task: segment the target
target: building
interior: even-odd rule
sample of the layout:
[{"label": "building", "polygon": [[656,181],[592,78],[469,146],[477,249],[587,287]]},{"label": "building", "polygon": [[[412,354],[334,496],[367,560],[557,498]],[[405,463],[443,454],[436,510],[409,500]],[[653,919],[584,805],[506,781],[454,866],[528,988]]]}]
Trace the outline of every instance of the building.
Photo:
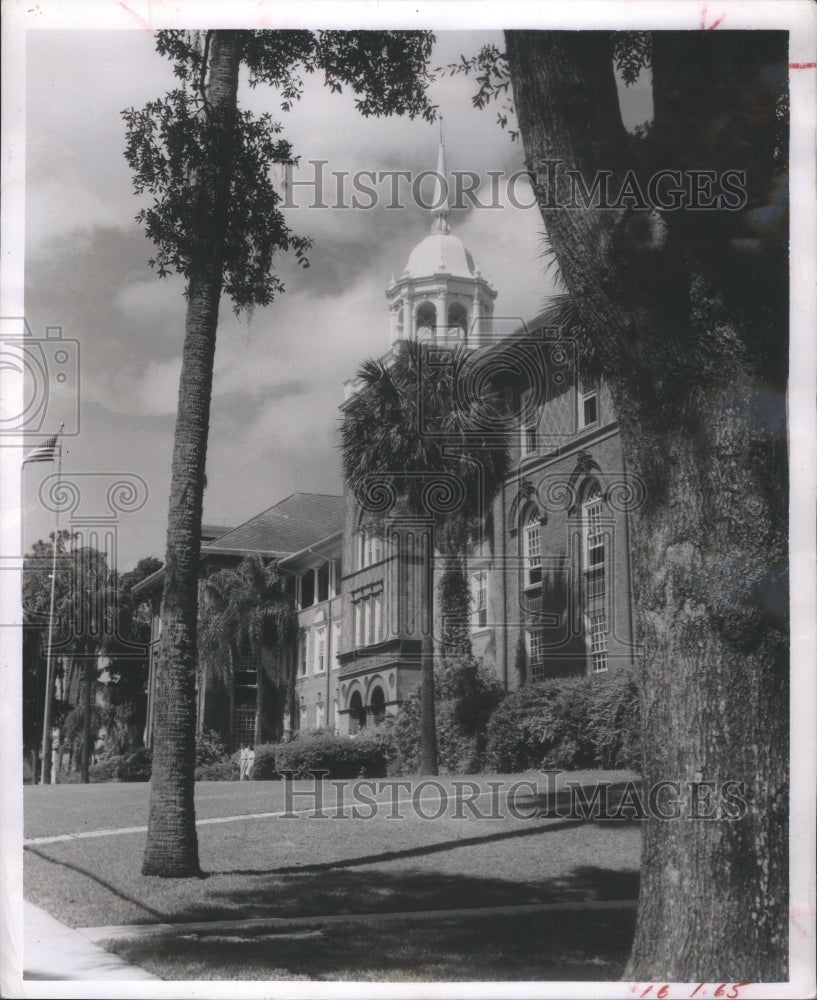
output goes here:
[{"label": "building", "polygon": [[[447,201],[438,190],[431,232],[411,251],[405,270],[386,286],[389,352],[400,339],[415,338],[429,345],[458,342],[471,349],[514,415],[514,466],[486,515],[484,536],[467,556],[472,598],[470,628],[474,655],[493,671],[506,689],[566,674],[600,674],[632,663],[634,651],[629,569],[629,512],[641,500],[637,486],[627,477],[618,429],[604,383],[582,375],[575,340],[546,326],[542,315],[529,322],[494,317],[495,291],[449,224]],[[202,547],[202,571],[253,552],[272,559],[295,580],[298,640],[272,663],[272,651],[264,651],[261,664],[239,657],[227,728],[234,746],[253,739],[280,739],[293,730],[329,727],[344,735],[378,723],[386,713],[394,714],[419,683],[424,611],[422,601],[427,525],[390,525],[386,531],[374,530],[348,489],[340,496],[293,495],[241,526],[209,540]],[[287,697],[279,697],[272,716],[259,726],[257,671],[265,667]],[[152,594],[157,613],[160,574],[141,585]],[[346,401],[359,389],[355,378],[344,383]],[[446,174],[442,146],[437,172]]]}]

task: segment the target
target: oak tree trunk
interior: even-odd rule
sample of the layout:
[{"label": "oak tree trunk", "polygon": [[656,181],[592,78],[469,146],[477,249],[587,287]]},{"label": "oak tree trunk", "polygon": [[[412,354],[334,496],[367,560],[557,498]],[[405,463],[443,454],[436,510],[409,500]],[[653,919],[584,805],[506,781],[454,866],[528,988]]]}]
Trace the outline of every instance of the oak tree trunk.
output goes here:
[{"label": "oak tree trunk", "polygon": [[215,31],[210,39],[207,107],[213,134],[209,165],[196,180],[202,222],[187,287],[188,300],[172,464],[162,615],[162,633],[157,675],[157,690],[148,832],[142,873],[165,877],[187,877],[199,874],[199,864],[194,805],[198,571],[206,455],[217,324],[222,282],[226,211],[232,168],[232,136],[235,120],[240,53],[238,36],[232,31]]},{"label": "oak tree trunk", "polygon": [[[611,392],[630,473],[644,490],[644,502],[633,518],[631,560],[640,649],[645,796],[661,782],[677,782],[686,801],[678,819],[662,820],[649,810],[643,828],[641,889],[635,940],[625,978],[636,981],[779,981],[787,978],[788,653],[786,409],[787,332],[786,225],[774,232],[751,210],[774,204],[785,220],[786,202],[775,196],[782,169],[771,140],[786,79],[786,39],[778,32],[655,33],[653,60],[655,116],[648,138],[638,148],[621,124],[608,32],[507,32],[506,43],[518,118],[529,168],[536,173],[536,196],[560,272],[582,318],[590,351]],[[613,192],[630,167],[643,184],[656,169],[745,169],[748,204],[745,211],[662,212],[624,205],[605,209],[575,202],[567,176],[552,169],[555,161],[579,172],[588,191],[601,170],[610,171]]]}]

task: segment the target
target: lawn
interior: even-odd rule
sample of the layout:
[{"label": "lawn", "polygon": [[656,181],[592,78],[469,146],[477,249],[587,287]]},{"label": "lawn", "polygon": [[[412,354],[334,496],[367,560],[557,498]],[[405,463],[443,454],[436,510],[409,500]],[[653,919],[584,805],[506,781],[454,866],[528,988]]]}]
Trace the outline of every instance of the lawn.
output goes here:
[{"label": "lawn", "polygon": [[[638,824],[516,817],[503,806],[489,819],[450,806],[437,820],[418,816],[410,801],[419,779],[399,795],[405,806],[383,805],[371,819],[350,818],[351,785],[344,788],[346,806],[335,811],[335,790],[327,788],[328,817],[320,819],[306,811],[294,818],[249,816],[284,810],[282,782],[204,783],[197,787],[197,815],[202,821],[241,815],[235,822],[203,822],[198,828],[202,879],[170,880],[141,876],[144,831],[27,845],[24,872],[26,897],[73,927],[276,917],[315,917],[317,922],[307,937],[247,931],[118,941],[109,947],[167,978],[212,978],[479,979],[616,978],[628,952],[634,912],[593,911],[437,919],[403,928],[391,922],[368,924],[364,935],[353,923],[321,925],[319,917],[583,900],[633,900],[637,895],[640,837]],[[27,787],[25,830],[27,838],[142,826],[147,812],[147,785]],[[432,815],[440,790],[424,785],[423,812]],[[618,774],[582,775],[586,779],[621,780]],[[439,780],[450,793],[453,778]],[[493,779],[478,777],[480,790]],[[482,799],[481,812],[489,813],[488,799]],[[312,805],[302,797],[294,808]]]},{"label": "lawn", "polygon": [[420,923],[394,922],[361,925],[353,922],[292,934],[190,934],[162,939],[132,939],[107,942],[105,947],[166,980],[222,980],[461,981],[619,980],[623,972],[634,932],[635,909],[620,910],[471,917],[467,920],[446,918]]}]

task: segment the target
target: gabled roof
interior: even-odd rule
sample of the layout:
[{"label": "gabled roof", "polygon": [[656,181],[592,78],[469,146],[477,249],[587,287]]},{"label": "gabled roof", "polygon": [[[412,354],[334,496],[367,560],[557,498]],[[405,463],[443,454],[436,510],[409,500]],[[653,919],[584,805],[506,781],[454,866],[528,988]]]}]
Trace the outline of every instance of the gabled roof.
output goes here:
[{"label": "gabled roof", "polygon": [[[278,558],[302,551],[312,544],[324,541],[327,536],[342,532],[345,521],[345,502],[342,496],[305,493],[295,493],[235,528],[229,529],[212,541],[203,541],[199,557],[203,561],[210,556],[228,556],[243,557],[253,553]],[[161,568],[135,586],[134,592],[139,593],[154,589],[163,581],[165,568]],[[204,525],[203,538],[207,538]]]},{"label": "gabled roof", "polygon": [[207,524],[202,524],[201,533],[202,542],[208,542],[217,538],[229,531],[233,530],[232,527]]},{"label": "gabled roof", "polygon": [[279,556],[300,551],[313,542],[323,539],[328,535],[342,530],[345,520],[345,502],[342,496],[306,493],[295,493],[280,502],[202,547],[202,555],[206,553],[241,554],[257,553]]}]

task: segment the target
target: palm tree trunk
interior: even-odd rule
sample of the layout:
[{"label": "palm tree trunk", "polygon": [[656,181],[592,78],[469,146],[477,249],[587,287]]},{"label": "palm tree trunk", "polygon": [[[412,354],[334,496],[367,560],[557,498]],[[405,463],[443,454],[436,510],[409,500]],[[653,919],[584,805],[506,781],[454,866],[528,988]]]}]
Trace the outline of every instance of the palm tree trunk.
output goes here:
[{"label": "palm tree trunk", "polygon": [[212,33],[207,93],[210,116],[218,137],[209,167],[198,180],[198,194],[204,221],[188,284],[188,301],[173,455],[162,612],[162,634],[157,678],[158,684],[148,831],[142,874],[166,877],[190,877],[200,873],[194,807],[196,700],[195,696],[198,575],[205,468],[217,325],[222,282],[226,214],[232,166],[232,133],[235,120],[240,48],[235,32]]},{"label": "palm tree trunk", "polygon": [[264,676],[264,669],[262,659],[262,652],[260,648],[258,652],[256,691],[256,708],[254,732],[254,744],[259,745],[263,742],[264,728],[264,699],[265,695]]},{"label": "palm tree trunk", "polygon": [[91,714],[92,699],[91,694],[91,659],[86,657],[84,668],[83,711],[82,734],[81,777],[82,783],[89,783],[90,750]]}]

